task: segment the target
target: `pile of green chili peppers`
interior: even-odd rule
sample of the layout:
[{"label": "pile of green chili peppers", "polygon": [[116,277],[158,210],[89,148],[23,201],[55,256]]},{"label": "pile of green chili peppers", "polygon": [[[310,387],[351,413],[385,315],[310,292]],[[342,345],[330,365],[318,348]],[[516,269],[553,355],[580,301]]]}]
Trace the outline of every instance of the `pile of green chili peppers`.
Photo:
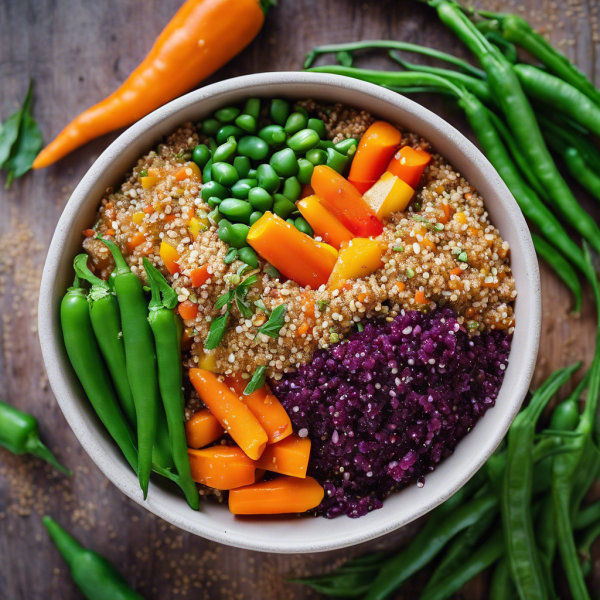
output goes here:
[{"label": "pile of green chili peppers", "polygon": [[[199,509],[199,492],[191,476],[184,425],[181,349],[182,321],[174,311],[178,297],[159,271],[145,259],[144,265],[151,293],[149,302],[140,277],[132,272],[117,246],[112,241],[102,240],[112,253],[116,265],[109,282],[97,278],[87,266],[88,256],[82,253],[74,260],[75,280],[61,302],[61,322],[66,349],[73,367],[95,412],[138,477],[145,499],[147,495],[151,471],[166,477],[182,488],[189,506]],[[91,285],[88,291],[82,282]]]},{"label": "pile of green chili peppers", "polygon": [[[591,368],[570,396],[554,408],[548,428],[540,429],[540,415],[563,384],[580,368],[580,363],[556,371],[541,385],[514,421],[502,446],[470,482],[431,513],[425,526],[404,550],[354,558],[330,574],[297,580],[330,597],[384,600],[421,569],[435,565],[420,598],[424,600],[441,600],[450,597],[485,568],[493,567],[489,599],[551,600],[560,597],[556,587],[556,573],[559,562],[574,600],[590,599],[585,580],[591,569],[590,547],[600,535],[600,501],[586,505],[585,497],[600,473],[600,412],[597,401],[600,388],[600,326]],[[470,123],[485,155],[498,171],[536,232],[532,235],[537,254],[552,267],[574,294],[576,312],[581,308],[582,294],[578,271],[593,288],[596,306],[600,308],[600,293],[589,247],[600,254],[600,228],[579,204],[558,169],[555,158],[561,159],[570,174],[600,201],[600,154],[589,137],[600,134],[600,94],[582,73],[518,16],[469,10],[450,0],[429,0],[441,19],[467,46],[480,62],[481,69],[444,52],[396,41],[363,42],[317,47],[307,56],[306,69],[320,54],[335,53],[340,64],[309,69],[354,77],[402,93],[440,93],[455,99]],[[375,71],[351,66],[356,50],[383,48],[404,71]],[[453,69],[412,64],[397,55],[397,51],[417,53],[448,63]],[[516,46],[521,46],[544,65],[545,70],[520,62]],[[583,238],[583,249],[568,235],[568,225]],[[579,411],[579,398],[587,390],[583,411]]]}]

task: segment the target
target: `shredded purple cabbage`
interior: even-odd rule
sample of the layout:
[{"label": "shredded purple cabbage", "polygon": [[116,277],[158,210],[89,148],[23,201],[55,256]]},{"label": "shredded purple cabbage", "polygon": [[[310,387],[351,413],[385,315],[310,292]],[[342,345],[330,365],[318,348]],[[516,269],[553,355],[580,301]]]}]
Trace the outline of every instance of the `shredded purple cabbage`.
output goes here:
[{"label": "shredded purple cabbage", "polygon": [[495,402],[502,382],[510,348],[511,336],[501,331],[488,331],[470,338],[451,309],[439,309],[429,314],[413,310],[400,315],[392,322],[368,322],[363,331],[352,334],[347,341],[316,352],[309,363],[271,383],[273,390],[289,414],[295,431],[310,438],[312,445],[308,473],[325,487],[325,497],[315,512],[329,518],[344,514],[354,519],[382,506],[382,501],[393,491],[413,483],[424,484],[424,476],[452,452],[456,445]]}]

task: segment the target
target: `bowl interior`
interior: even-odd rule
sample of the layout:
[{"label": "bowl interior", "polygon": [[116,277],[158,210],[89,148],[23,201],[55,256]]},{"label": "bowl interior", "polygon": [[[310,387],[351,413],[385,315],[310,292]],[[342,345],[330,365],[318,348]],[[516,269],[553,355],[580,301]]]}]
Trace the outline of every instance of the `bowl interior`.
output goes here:
[{"label": "bowl interior", "polygon": [[[189,94],[159,109],[123,133],[92,166],[71,197],[62,215],[53,238],[44,270],[40,300],[40,339],[51,386],[66,418],[84,448],[108,478],[130,497],[164,519],[185,530],[225,544],[262,551],[288,553],[325,551],[360,543],[394,530],[424,514],[449,497],[467,481],[487,459],[501,440],[527,392],[538,350],[541,313],[538,265],[527,225],[513,197],[488,161],[462,134],[431,112],[408,99],[374,85],[339,76],[311,73],[268,73],[242,77],[215,84]],[[458,445],[455,452],[428,476],[424,488],[410,487],[389,497],[382,508],[356,520],[342,517],[332,520],[287,516],[268,518],[236,518],[223,506],[207,501],[198,513],[189,509],[183,498],[168,484],[153,477],[148,500],[144,502],[135,476],[94,414],[70,365],[63,346],[59,315],[60,301],[73,277],[72,260],[80,250],[81,232],[92,222],[101,197],[107,187],[119,185],[128,170],[166,135],[185,122],[202,119],[219,107],[244,100],[247,96],[301,98],[312,98],[328,102],[339,102],[365,110],[423,136],[482,194],[492,221],[511,246],[511,258],[518,294],[516,305],[516,327],[506,375],[496,405]]]}]

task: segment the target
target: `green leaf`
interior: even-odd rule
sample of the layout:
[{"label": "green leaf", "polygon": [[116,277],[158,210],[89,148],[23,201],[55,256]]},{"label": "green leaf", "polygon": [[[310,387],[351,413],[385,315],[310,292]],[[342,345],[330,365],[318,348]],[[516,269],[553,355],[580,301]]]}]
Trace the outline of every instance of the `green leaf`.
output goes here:
[{"label": "green leaf", "polygon": [[249,305],[242,300],[237,294],[236,297],[236,302],[238,309],[240,313],[244,318],[249,319],[253,316],[253,312]]},{"label": "green leaf", "polygon": [[279,333],[285,322],[284,319],[287,309],[287,304],[281,304],[274,309],[269,317],[268,321],[258,329],[258,333],[260,333],[275,338],[279,337]]},{"label": "green leaf", "polygon": [[258,280],[258,275],[252,275],[241,282],[237,287],[237,293],[239,297],[244,298],[249,290],[249,286],[250,287],[255,284]]},{"label": "green leaf", "polygon": [[22,119],[22,111],[19,110],[8,118],[0,130],[0,168],[3,168],[11,153],[11,151],[17,139]]},{"label": "green leaf", "polygon": [[215,310],[219,310],[225,306],[233,301],[235,293],[234,289],[227,292],[218,298],[215,304]]},{"label": "green leaf", "polygon": [[254,304],[257,308],[261,309],[265,314],[269,315],[270,312],[266,307],[262,299],[260,299],[256,301],[255,300]]},{"label": "green leaf", "polygon": [[243,395],[249,395],[255,391],[263,387],[265,383],[266,371],[266,366],[259,366],[255,371],[251,379],[248,384],[244,390]]},{"label": "green leaf", "polygon": [[218,347],[224,337],[230,312],[229,309],[222,315],[212,321],[208,336],[207,337],[205,343],[205,350],[212,350]]},{"label": "green leaf", "polygon": [[148,277],[152,293],[151,308],[162,308],[173,309],[177,306],[178,300],[177,292],[171,287],[162,274],[150,262],[145,256],[143,262],[144,268]]}]

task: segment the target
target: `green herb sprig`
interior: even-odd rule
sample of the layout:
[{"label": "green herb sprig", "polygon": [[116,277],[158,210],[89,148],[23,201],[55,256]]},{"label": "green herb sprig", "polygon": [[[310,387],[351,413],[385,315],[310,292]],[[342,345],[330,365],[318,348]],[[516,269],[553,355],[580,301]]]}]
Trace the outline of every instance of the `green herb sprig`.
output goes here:
[{"label": "green herb sprig", "polygon": [[266,373],[266,366],[259,366],[255,371],[251,379],[248,384],[244,390],[243,394],[247,396],[251,394],[255,391],[263,387],[265,383]]},{"label": "green herb sprig", "polygon": [[275,338],[279,337],[279,333],[285,323],[284,319],[287,309],[287,304],[281,304],[274,309],[269,317],[268,321],[259,328],[257,334],[260,333]]}]

